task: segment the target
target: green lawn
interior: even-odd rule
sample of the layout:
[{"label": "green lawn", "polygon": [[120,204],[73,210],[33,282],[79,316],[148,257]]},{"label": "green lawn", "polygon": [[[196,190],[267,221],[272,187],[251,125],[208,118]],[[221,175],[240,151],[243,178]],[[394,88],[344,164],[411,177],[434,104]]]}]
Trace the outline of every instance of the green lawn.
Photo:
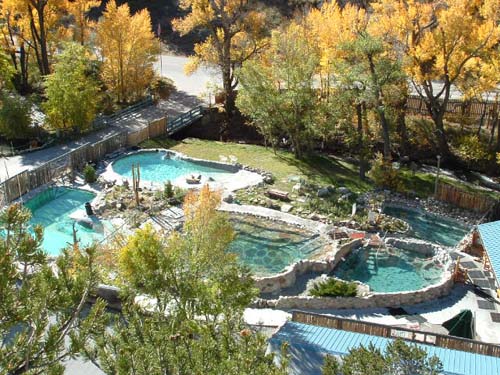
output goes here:
[{"label": "green lawn", "polygon": [[178,142],[167,139],[155,139],[143,142],[140,146],[151,148],[169,148],[192,157],[219,161],[221,156],[227,157],[231,155],[237,157],[239,163],[270,172],[276,179],[275,186],[279,189],[289,190],[297,182],[287,180],[292,176],[297,176],[319,185],[325,185],[344,186],[356,192],[361,192],[369,190],[373,187],[368,181],[364,181],[359,178],[357,166],[332,157],[316,155],[302,160],[296,160],[291,152],[280,151],[276,154],[270,149],[254,145],[221,142],[193,139],[188,139]]},{"label": "green lawn", "polygon": [[[316,155],[300,160],[295,159],[292,153],[284,151],[278,151],[276,155],[270,148],[266,149],[262,146],[202,140],[191,138],[180,141],[176,141],[166,138],[158,138],[142,142],[141,146],[145,148],[169,148],[192,157],[219,161],[221,156],[229,157],[230,154],[236,157],[239,163],[271,172],[276,179],[275,188],[290,191],[297,179],[288,180],[293,175],[321,186],[329,185],[344,186],[355,192],[363,192],[375,188],[370,180],[363,180],[359,178],[357,166],[332,156]],[[422,198],[433,195],[435,178],[434,174],[418,172],[414,174],[409,169],[402,169],[400,174],[406,191],[413,191]],[[457,187],[463,190],[479,194],[483,194],[499,199],[500,195],[495,192],[486,191],[470,184],[466,184],[441,176],[440,181]]]}]

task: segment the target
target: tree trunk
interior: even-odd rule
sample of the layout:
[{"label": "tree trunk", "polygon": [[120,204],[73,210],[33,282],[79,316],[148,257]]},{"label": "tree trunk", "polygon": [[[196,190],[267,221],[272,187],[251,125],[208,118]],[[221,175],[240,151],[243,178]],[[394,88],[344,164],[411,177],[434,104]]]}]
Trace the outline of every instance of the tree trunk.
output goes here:
[{"label": "tree trunk", "polygon": [[359,176],[363,181],[365,178],[365,157],[364,159],[365,154],[363,138],[363,116],[362,107],[361,103],[356,105],[357,124],[358,140],[359,163]]},{"label": "tree trunk", "polygon": [[228,30],[224,30],[225,40],[224,38],[222,49],[223,49],[222,56],[223,63],[222,66],[222,80],[225,99],[224,101],[225,119],[221,127],[220,132],[220,136],[221,140],[227,135],[231,121],[233,117],[235,106],[235,95],[233,86],[233,82],[231,62],[231,41],[230,34]]},{"label": "tree trunk", "polygon": [[436,136],[437,138],[439,151],[443,159],[444,159],[450,156],[450,150],[448,145],[446,133],[445,133],[443,117],[444,117],[444,112],[432,117],[436,127]]},{"label": "tree trunk", "polygon": [[379,83],[372,54],[368,54],[367,57],[368,59],[371,78],[375,88],[375,102],[377,107],[376,109],[379,116],[381,125],[384,144],[384,158],[387,160],[391,160],[390,133],[389,124],[386,117],[385,112],[382,90]]},{"label": "tree trunk", "polygon": [[401,152],[404,156],[408,156],[410,150],[408,138],[408,134],[406,124],[406,110],[408,97],[405,94],[404,100],[398,103],[398,111],[396,121],[397,127],[397,131],[401,139]]},{"label": "tree trunk", "polygon": [[47,39],[45,25],[44,9],[46,4],[47,3],[43,0],[39,1],[37,9],[38,15],[38,21],[40,30],[39,33],[39,38],[40,50],[42,66],[42,70],[41,71],[42,75],[46,75],[50,74],[50,68],[48,54],[47,43]]},{"label": "tree trunk", "polygon": [[435,130],[439,152],[443,159],[445,159],[449,157],[451,153],[448,145],[446,133],[444,127],[444,117],[449,99],[450,95],[451,84],[447,78],[443,83],[444,87],[444,97],[441,104],[438,98],[433,95],[432,88],[432,82],[424,83],[424,89],[426,97],[425,103],[429,113],[435,125]]}]

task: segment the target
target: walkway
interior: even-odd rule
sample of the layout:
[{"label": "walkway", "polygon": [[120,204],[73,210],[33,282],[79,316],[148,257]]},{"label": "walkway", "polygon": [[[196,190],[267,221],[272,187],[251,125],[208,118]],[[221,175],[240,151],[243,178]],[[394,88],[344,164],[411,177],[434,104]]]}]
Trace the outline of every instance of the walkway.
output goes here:
[{"label": "walkway", "polygon": [[15,156],[1,158],[0,163],[0,182],[27,169],[32,169],[53,159],[88,143],[94,143],[105,138],[123,131],[136,131],[146,126],[151,121],[165,116],[174,117],[189,110],[194,107],[198,106],[203,103],[196,97],[183,92],[178,91],[172,94],[169,100],[161,102],[158,105],[145,108],[137,112],[118,119],[110,126],[102,130],[87,135],[77,140],[55,145],[46,149]]}]

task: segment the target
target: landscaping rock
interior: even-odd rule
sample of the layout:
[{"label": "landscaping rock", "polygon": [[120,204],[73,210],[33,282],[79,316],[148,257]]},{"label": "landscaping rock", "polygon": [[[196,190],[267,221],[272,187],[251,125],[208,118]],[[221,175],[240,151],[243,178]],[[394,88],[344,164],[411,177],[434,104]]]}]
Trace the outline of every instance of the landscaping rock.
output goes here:
[{"label": "landscaping rock", "polygon": [[301,183],[299,183],[295,184],[292,188],[292,192],[296,192],[296,193],[300,194],[303,189],[303,187]]},{"label": "landscaping rock", "polygon": [[289,204],[285,204],[281,206],[281,212],[285,212],[286,213],[290,212],[293,208],[293,206]]},{"label": "landscaping rock", "polygon": [[337,189],[338,193],[339,193],[343,195],[348,194],[352,194],[351,190],[346,187],[340,187]]},{"label": "landscaping rock", "polygon": [[270,174],[265,174],[263,177],[263,179],[264,183],[269,184],[273,184],[274,182],[274,177]]},{"label": "landscaping rock", "polygon": [[229,194],[223,198],[223,201],[227,203],[233,203],[234,199],[233,195],[231,194]]},{"label": "landscaping rock", "polygon": [[318,197],[323,198],[329,196],[331,193],[327,186],[323,188],[318,189],[317,194]]}]

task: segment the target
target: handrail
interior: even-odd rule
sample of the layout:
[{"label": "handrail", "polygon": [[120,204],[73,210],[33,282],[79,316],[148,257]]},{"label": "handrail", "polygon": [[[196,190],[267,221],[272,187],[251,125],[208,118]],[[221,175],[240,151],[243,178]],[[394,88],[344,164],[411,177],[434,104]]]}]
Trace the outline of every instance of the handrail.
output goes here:
[{"label": "handrail", "polygon": [[168,134],[172,134],[184,127],[190,125],[196,120],[200,118],[203,114],[204,109],[202,105],[194,108],[187,112],[181,114],[173,119],[168,121],[166,126]]},{"label": "handrail", "polygon": [[[323,315],[296,310],[292,311],[292,321],[307,324],[315,325],[330,328],[382,337],[399,337],[407,341],[435,346],[450,349],[486,355],[496,357],[500,357],[500,345],[493,344],[469,339],[435,333],[390,326],[377,323],[356,320]],[[398,332],[405,332],[410,334],[409,337],[398,335]],[[418,339],[419,336],[423,336],[423,339]]]}]

